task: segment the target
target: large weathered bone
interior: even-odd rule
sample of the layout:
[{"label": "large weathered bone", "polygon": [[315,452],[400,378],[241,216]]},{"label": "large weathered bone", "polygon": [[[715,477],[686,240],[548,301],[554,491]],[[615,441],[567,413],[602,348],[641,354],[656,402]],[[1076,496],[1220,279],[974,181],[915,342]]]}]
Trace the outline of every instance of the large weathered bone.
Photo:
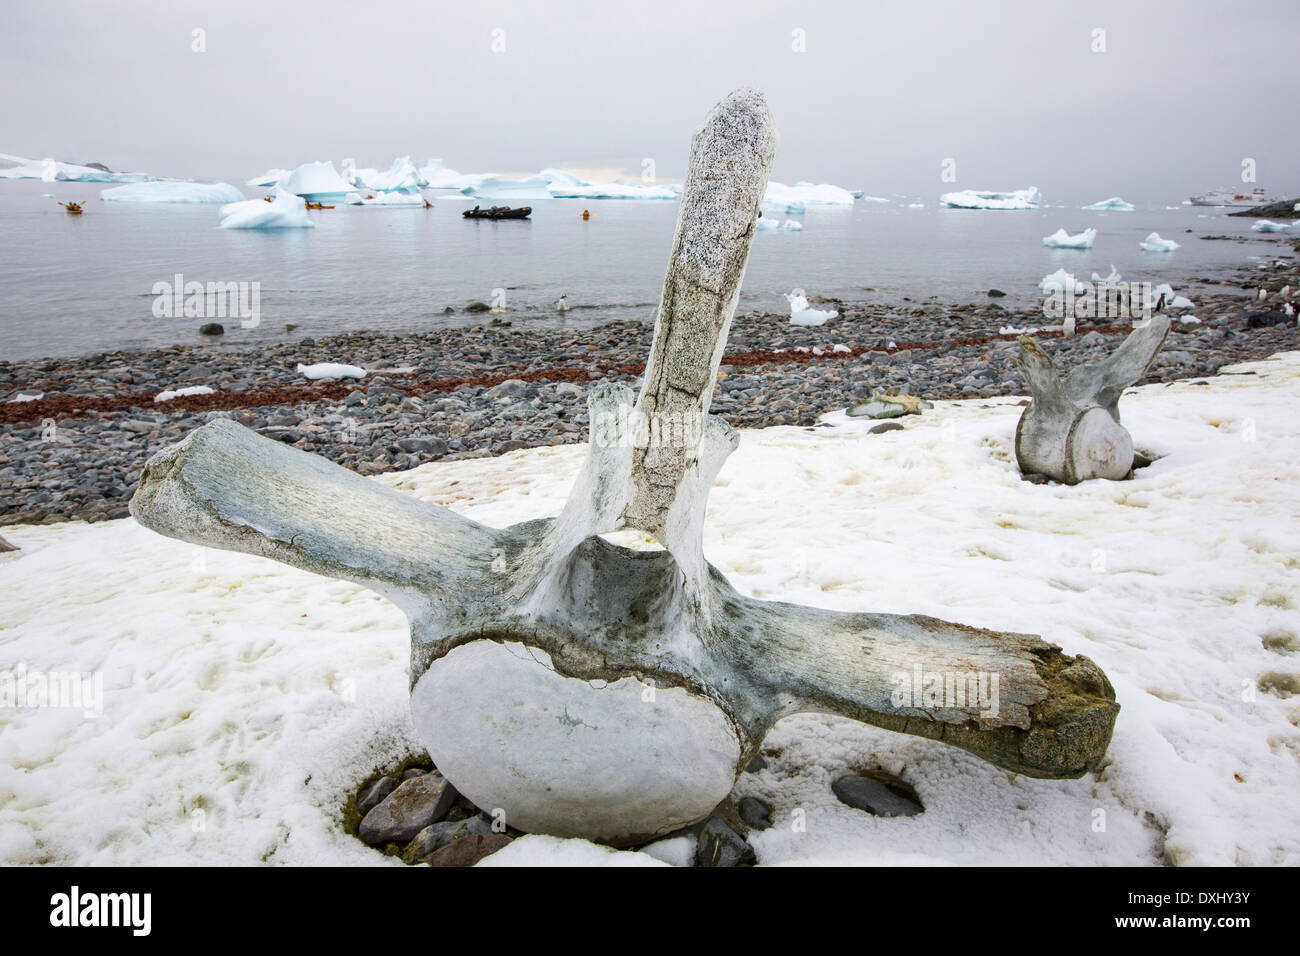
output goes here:
[{"label": "large weathered bone", "polygon": [[1133,470],[1134,450],[1130,433],[1121,425],[1117,402],[1125,389],[1141,378],[1162,347],[1171,327],[1169,317],[1157,316],[1134,330],[1105,361],[1078,365],[1062,381],[1050,357],[1032,337],[1020,336],[1017,363],[1033,397],[1017,425],[1016,451],[1019,467],[1024,474],[1043,474],[1068,485],[1092,478],[1123,479]]},{"label": "large weathered bone", "polygon": [[[1050,778],[1077,777],[1099,764],[1119,710],[1104,674],[1086,657],[1070,658],[1035,636],[978,630],[925,617],[839,612],[756,600],[740,594],[703,558],[702,531],[708,491],[739,436],[706,412],[775,148],[775,133],[762,95],[741,89],[717,106],[695,138],[652,351],[639,401],[624,385],[599,384],[589,394],[591,447],[561,516],[493,529],[416,500],[225,420],[213,421],[149,461],[130,509],[142,524],[173,537],[268,557],[375,589],[392,599],[411,618],[411,712],[416,730],[438,767],[476,806],[498,809],[518,828],[630,844],[700,819],[725,797],[771,726],[787,713],[821,711],[952,744],[1012,771]],[[625,527],[649,531],[665,550],[632,552],[598,536]],[[995,678],[996,699],[965,693],[976,674]]]}]

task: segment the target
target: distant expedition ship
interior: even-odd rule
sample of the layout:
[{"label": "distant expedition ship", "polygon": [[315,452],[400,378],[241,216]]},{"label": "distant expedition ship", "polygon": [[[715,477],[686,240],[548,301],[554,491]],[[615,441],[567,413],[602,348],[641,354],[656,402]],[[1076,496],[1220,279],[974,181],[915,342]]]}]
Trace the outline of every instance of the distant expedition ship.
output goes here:
[{"label": "distant expedition ship", "polygon": [[1235,206],[1250,207],[1263,204],[1269,201],[1263,189],[1257,188],[1248,193],[1240,192],[1235,192],[1225,187],[1221,187],[1200,195],[1191,197],[1190,201],[1193,205],[1208,206]]}]

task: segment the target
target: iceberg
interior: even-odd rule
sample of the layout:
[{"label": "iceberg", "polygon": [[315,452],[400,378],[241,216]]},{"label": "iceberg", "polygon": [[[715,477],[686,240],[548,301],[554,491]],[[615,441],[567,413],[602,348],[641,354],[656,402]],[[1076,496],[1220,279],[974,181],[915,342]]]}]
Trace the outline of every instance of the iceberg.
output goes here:
[{"label": "iceberg", "polygon": [[412,192],[402,191],[382,192],[351,192],[344,197],[343,202],[353,205],[378,206],[423,206],[425,202],[424,197],[417,190]]},{"label": "iceberg", "polygon": [[485,174],[463,174],[455,170],[444,167],[440,159],[431,159],[425,166],[420,168],[419,174],[428,189],[442,189],[461,190],[468,186],[476,185],[486,178]]},{"label": "iceberg", "polygon": [[140,173],[115,173],[98,166],[86,166],[60,162],[53,159],[33,160],[0,152],[0,159],[17,164],[0,170],[0,179],[37,179],[47,182],[63,181],[80,182],[135,183],[150,181],[153,177]]},{"label": "iceberg", "polygon": [[237,203],[245,198],[238,188],[226,183],[201,183],[166,180],[156,180],[145,182],[123,185],[105,189],[100,193],[103,201],[161,203]]},{"label": "iceberg", "polygon": [[1055,292],[1066,293],[1079,293],[1083,291],[1083,285],[1077,280],[1073,274],[1067,273],[1063,268],[1056,271],[1040,280],[1039,289],[1042,293],[1051,294]]},{"label": "iceberg", "polygon": [[881,197],[869,196],[863,195],[858,191],[854,196],[864,202],[873,203],[890,203],[889,199]]},{"label": "iceberg", "polygon": [[358,169],[353,171],[352,182],[353,186],[376,191],[387,192],[416,190],[426,181],[408,156],[396,158],[387,171],[381,172],[371,169]]},{"label": "iceberg", "polygon": [[1096,234],[1096,230],[1092,228],[1086,228],[1083,232],[1073,235],[1068,234],[1064,229],[1059,229],[1050,236],[1043,238],[1043,245],[1053,248],[1091,250]]},{"label": "iceberg", "polygon": [[311,365],[297,364],[296,372],[311,380],[317,380],[327,378],[339,379],[344,378],[363,378],[366,374],[365,370],[356,366],[337,363],[319,363]]},{"label": "iceberg", "polygon": [[1140,247],[1143,251],[1157,253],[1171,252],[1180,247],[1176,241],[1161,238],[1157,232],[1153,232],[1140,243]]},{"label": "iceberg", "polygon": [[307,215],[304,199],[285,188],[277,188],[273,201],[259,200],[247,200],[222,206],[219,212],[220,228],[237,229],[311,228],[315,225]]},{"label": "iceberg", "polygon": [[939,199],[942,204],[952,208],[1011,210],[1037,209],[1042,199],[1037,187],[1032,186],[1028,188],[1006,192],[967,190],[957,191],[943,194]]},{"label": "iceberg", "polygon": [[815,184],[804,181],[797,182],[793,187],[770,180],[764,194],[763,203],[773,206],[783,206],[792,211],[801,211],[807,204],[824,205],[851,206],[855,200],[852,192],[837,186],[826,184]]},{"label": "iceberg", "polygon": [[656,186],[620,181],[601,184],[569,185],[552,184],[548,188],[548,195],[555,198],[592,199],[648,200],[674,200],[678,198],[678,193],[668,186]]},{"label": "iceberg", "polygon": [[1276,223],[1265,219],[1261,219],[1253,223],[1251,227],[1252,231],[1261,232],[1276,233],[1288,231],[1291,227],[1291,224],[1283,223]]},{"label": "iceberg", "polygon": [[1118,285],[1122,278],[1112,263],[1110,270],[1110,274],[1104,278],[1094,271],[1092,274],[1092,281],[1103,286],[1111,286]]},{"label": "iceberg", "polygon": [[549,182],[541,176],[532,176],[520,179],[494,174],[483,176],[476,184],[464,186],[460,191],[466,196],[479,197],[502,198],[520,200],[548,199],[553,197],[549,191]]},{"label": "iceberg", "polygon": [[250,187],[259,188],[272,187],[292,171],[285,169],[270,169],[260,176],[247,180],[246,185]]},{"label": "iceberg", "polygon": [[792,325],[810,327],[820,326],[830,319],[838,316],[838,310],[820,310],[810,309],[808,301],[802,289],[796,289],[792,292],[784,295],[790,305]]},{"label": "iceberg", "polygon": [[756,231],[801,231],[803,227],[802,224],[794,220],[788,219],[781,221],[775,218],[767,217],[760,217],[756,222]]},{"label": "iceberg", "polygon": [[277,191],[286,191],[301,197],[316,199],[322,197],[338,197],[354,191],[355,187],[340,176],[331,161],[309,163],[301,165],[277,182]]},{"label": "iceberg", "polygon": [[1116,196],[1082,207],[1086,211],[1135,211],[1134,205],[1122,199],[1121,197]]}]

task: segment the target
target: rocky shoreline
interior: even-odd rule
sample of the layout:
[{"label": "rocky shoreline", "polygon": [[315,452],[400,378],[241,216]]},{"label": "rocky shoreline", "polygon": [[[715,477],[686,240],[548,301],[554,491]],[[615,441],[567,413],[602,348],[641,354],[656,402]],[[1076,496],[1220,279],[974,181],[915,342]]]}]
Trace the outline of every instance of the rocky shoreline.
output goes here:
[{"label": "rocky shoreline", "polygon": [[[143,465],[152,454],[218,415],[367,475],[410,468],[428,461],[490,456],[528,447],[586,441],[586,388],[594,379],[636,383],[650,345],[651,327],[618,321],[588,330],[540,329],[504,317],[477,326],[406,334],[358,332],[258,349],[220,350],[191,346],[0,364],[0,525],[123,518]],[[1005,308],[990,294],[959,305],[902,298],[886,305],[823,300],[842,314],[821,327],[793,327],[786,316],[752,313],[736,316],[711,410],[736,426],[811,425],[819,416],[881,391],[939,400],[1025,393],[1014,364],[1016,329],[1049,325],[1039,310]],[[1296,321],[1283,308],[1300,298],[1300,275],[1291,240],[1278,240],[1276,258],[1264,268],[1238,268],[1217,276],[1188,277],[1176,290],[1196,304],[1174,316],[1196,315],[1199,323],[1174,322],[1174,332],[1142,383],[1204,377],[1227,365],[1297,348]],[[1072,338],[1039,331],[1061,371],[1104,356],[1129,329],[1126,319],[1084,327]],[[344,362],[368,369],[361,381],[307,381],[295,367],[318,362]],[[216,390],[156,404],[157,393],[198,385]]]}]

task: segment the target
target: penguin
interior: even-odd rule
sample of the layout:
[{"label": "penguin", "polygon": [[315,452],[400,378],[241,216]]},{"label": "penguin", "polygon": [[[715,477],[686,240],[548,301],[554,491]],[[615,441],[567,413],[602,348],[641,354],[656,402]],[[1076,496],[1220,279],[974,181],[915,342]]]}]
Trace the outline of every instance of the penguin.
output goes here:
[{"label": "penguin", "polygon": [[568,311],[568,307],[566,299],[567,298],[567,294],[562,294],[556,303],[555,307],[558,312],[563,313]]}]

